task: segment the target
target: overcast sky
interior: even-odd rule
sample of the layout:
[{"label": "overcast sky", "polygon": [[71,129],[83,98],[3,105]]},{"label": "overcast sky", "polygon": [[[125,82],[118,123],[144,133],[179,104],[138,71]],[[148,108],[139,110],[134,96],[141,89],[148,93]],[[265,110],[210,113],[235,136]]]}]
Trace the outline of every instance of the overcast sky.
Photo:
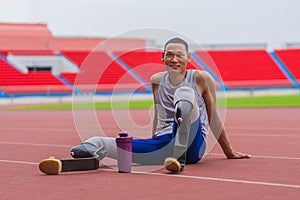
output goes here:
[{"label": "overcast sky", "polygon": [[[206,44],[235,43],[268,43],[269,47],[277,48],[288,42],[300,42],[300,0],[0,0],[0,22],[38,22],[47,23],[50,30],[56,36],[92,36],[101,37],[124,36],[123,32],[128,32],[128,35],[141,38],[145,37],[159,41],[165,41],[164,30],[180,33],[190,38],[197,43]],[[154,28],[161,29],[160,34],[153,34],[137,30],[141,30],[144,28]]]}]

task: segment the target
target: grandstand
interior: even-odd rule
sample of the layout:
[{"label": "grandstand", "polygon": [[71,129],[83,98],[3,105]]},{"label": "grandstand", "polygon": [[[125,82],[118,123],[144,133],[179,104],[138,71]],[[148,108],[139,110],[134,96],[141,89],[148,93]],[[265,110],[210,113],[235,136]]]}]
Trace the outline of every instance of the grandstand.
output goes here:
[{"label": "grandstand", "polygon": [[[132,71],[136,74],[140,76],[142,81],[149,83],[150,81],[150,77],[155,73],[160,72],[165,70],[165,66],[163,64],[161,60],[162,51],[154,51],[140,50],[136,50],[138,51],[122,52],[114,52],[114,57],[119,59],[120,60],[129,67],[128,70]],[[194,59],[188,64],[187,68],[190,69],[201,69],[201,67]]]},{"label": "grandstand", "polygon": [[[166,70],[161,60],[161,50],[147,50],[146,40],[136,39],[129,39],[81,38],[55,38],[45,24],[14,24],[0,23],[0,97],[7,97],[37,95],[53,96],[62,95],[71,95],[73,91],[95,93],[100,94],[104,92],[129,92],[136,91],[144,93],[151,93],[150,77],[153,73]],[[241,49],[219,49],[205,51],[196,49],[192,51],[192,59],[187,68],[208,71],[215,80],[218,88],[228,91],[235,90],[249,90],[273,88],[281,89],[294,88],[299,88],[300,74],[300,48],[279,49],[269,52],[265,48],[258,49],[245,48]]]},{"label": "grandstand", "polygon": [[300,48],[296,49],[292,48],[293,49],[286,49],[276,50],[274,51],[275,53],[279,58],[287,69],[287,71],[291,73],[291,79],[292,79],[297,83],[299,84],[300,82]]},{"label": "grandstand", "polygon": [[99,92],[120,91],[143,90],[147,89],[132,75],[126,71],[118,62],[114,60],[109,56],[107,52],[101,51],[65,51],[61,53],[64,55],[78,66],[80,69],[78,73],[67,72],[61,73],[62,78],[66,79],[69,82],[74,86],[81,91],[94,91]]},{"label": "grandstand", "polygon": [[[263,49],[259,50],[249,50],[211,50],[204,52],[199,51],[195,51],[195,55],[199,57],[207,67],[211,69],[212,73],[214,73],[218,79],[222,81],[224,86],[228,89],[241,88],[252,88],[275,87],[292,87],[292,82],[285,75],[277,65],[267,51]],[[210,56],[202,56],[207,54]]]},{"label": "grandstand", "polygon": [[46,93],[59,93],[70,92],[73,90],[61,81],[50,71],[40,71],[42,72],[29,71],[27,67],[26,73],[19,70],[15,67],[4,57],[0,57],[0,84],[2,92],[7,94],[11,96],[17,94],[28,94],[39,93],[37,94]]}]

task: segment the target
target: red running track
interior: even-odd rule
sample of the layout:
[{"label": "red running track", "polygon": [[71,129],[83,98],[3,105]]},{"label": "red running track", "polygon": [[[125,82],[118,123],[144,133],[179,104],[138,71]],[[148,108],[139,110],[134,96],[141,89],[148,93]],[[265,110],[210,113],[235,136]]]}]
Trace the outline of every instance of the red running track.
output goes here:
[{"label": "red running track", "polygon": [[[239,151],[251,154],[253,158],[242,160],[226,160],[217,144],[213,149],[202,161],[194,165],[188,165],[183,173],[176,175],[169,174],[159,166],[154,172],[145,172],[136,167],[132,174],[120,174],[114,168],[104,167],[94,171],[84,172],[63,173],[58,176],[47,176],[40,173],[36,164],[41,160],[50,156],[54,156],[61,159],[69,157],[68,152],[71,147],[80,143],[80,139],[105,132],[107,136],[115,137],[120,129],[127,130],[136,137],[145,137],[150,134],[151,111],[145,110],[117,111],[113,114],[109,111],[98,111],[94,113],[83,111],[72,113],[72,111],[23,111],[1,110],[0,121],[0,168],[1,172],[0,193],[0,199],[131,199],[208,199],[213,200],[222,199],[273,199],[287,199],[291,200],[300,198],[300,108],[291,109],[233,109],[227,110],[225,125],[229,137],[234,148]],[[130,114],[130,121],[121,119]],[[102,122],[96,125],[95,121]]]}]

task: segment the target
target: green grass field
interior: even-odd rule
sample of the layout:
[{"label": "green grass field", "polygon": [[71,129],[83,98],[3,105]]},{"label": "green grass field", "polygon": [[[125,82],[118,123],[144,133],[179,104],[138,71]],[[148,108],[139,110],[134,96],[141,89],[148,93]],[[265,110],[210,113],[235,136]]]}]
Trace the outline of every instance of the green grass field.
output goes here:
[{"label": "green grass field", "polygon": [[[223,99],[219,99],[217,103],[218,107],[237,108],[256,108],[279,107],[300,107],[300,95],[286,95],[284,96],[270,96],[248,97],[234,97]],[[153,107],[153,100],[146,100],[144,101],[117,102],[98,102],[94,104],[74,104],[76,105],[68,104],[57,104],[41,105],[21,106],[17,106],[11,107],[8,109],[29,110],[58,110],[82,109],[112,109],[110,108],[117,109],[123,109],[128,108],[132,109],[149,108]]]},{"label": "green grass field", "polygon": [[284,96],[268,96],[248,97],[228,98],[226,100],[226,106],[229,108],[241,108],[246,107],[250,108],[261,107],[300,107],[300,95],[286,95]]}]

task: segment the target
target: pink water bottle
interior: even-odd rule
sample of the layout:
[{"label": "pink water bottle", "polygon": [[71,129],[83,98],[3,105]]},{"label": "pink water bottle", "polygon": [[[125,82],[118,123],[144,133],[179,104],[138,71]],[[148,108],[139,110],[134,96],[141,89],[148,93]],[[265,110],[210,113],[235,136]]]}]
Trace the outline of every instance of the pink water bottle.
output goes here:
[{"label": "pink water bottle", "polygon": [[126,132],[120,132],[118,137],[116,138],[117,150],[117,151],[118,171],[122,173],[129,173],[131,172],[132,156],[132,142],[133,138],[127,135],[129,134],[125,131]]}]

